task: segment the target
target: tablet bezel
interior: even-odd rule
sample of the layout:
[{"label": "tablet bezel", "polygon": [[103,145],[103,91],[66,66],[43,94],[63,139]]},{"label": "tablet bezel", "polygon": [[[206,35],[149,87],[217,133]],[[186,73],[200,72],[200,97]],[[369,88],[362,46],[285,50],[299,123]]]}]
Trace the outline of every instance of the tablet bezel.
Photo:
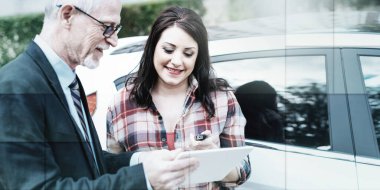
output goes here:
[{"label": "tablet bezel", "polygon": [[176,159],[179,159],[189,157],[196,157],[199,161],[199,166],[196,170],[192,172],[188,172],[185,180],[182,184],[182,186],[188,186],[192,184],[202,183],[207,182],[220,181],[231,171],[237,166],[238,166],[243,159],[254,149],[250,146],[243,146],[241,147],[234,147],[204,150],[187,151],[179,154]]}]

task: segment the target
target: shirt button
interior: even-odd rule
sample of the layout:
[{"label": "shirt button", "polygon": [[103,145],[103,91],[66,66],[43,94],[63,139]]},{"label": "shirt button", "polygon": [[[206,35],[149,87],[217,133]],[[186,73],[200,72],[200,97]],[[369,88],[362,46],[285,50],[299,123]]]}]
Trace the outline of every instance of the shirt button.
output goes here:
[{"label": "shirt button", "polygon": [[162,138],[161,139],[162,142],[166,142],[166,138],[164,137]]}]

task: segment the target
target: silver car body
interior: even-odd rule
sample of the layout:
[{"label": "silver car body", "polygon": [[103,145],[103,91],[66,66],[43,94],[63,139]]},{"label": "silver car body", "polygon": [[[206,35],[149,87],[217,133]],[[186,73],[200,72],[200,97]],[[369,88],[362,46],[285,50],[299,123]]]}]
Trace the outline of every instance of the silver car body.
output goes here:
[{"label": "silver car body", "polygon": [[[327,86],[328,104],[329,144],[324,146],[308,147],[300,146],[285,142],[281,143],[269,142],[264,140],[246,139],[246,145],[255,147],[250,155],[252,170],[251,178],[239,189],[327,189],[380,189],[380,155],[375,132],[371,119],[364,83],[380,86],[380,73],[376,73],[366,81],[363,81],[360,65],[357,60],[360,55],[380,57],[380,35],[371,33],[317,33],[315,34],[295,34],[249,37],[210,41],[209,46],[211,57],[217,76],[226,78],[234,88],[253,80],[265,80],[273,84],[281,91],[286,91],[285,86],[302,81],[319,72],[303,72],[303,68],[313,68],[313,59],[326,61],[324,79]],[[147,37],[134,37],[120,40],[118,47],[107,51],[98,68],[93,70],[78,67],[77,72],[82,81],[87,94],[97,93],[97,107],[93,117],[103,148],[105,148],[106,130],[106,116],[107,106],[111,103],[112,97],[117,91],[115,80],[119,79],[132,71],[136,71],[142,51],[112,55],[112,52],[144,42]],[[287,73],[287,65],[298,56],[310,58],[310,63],[298,64],[299,70],[296,74]],[[268,62],[263,70],[258,67],[253,71],[248,62],[257,58],[266,58],[259,61]],[[275,60],[285,66],[274,70],[269,63]],[[259,74],[267,70],[271,73]]]}]

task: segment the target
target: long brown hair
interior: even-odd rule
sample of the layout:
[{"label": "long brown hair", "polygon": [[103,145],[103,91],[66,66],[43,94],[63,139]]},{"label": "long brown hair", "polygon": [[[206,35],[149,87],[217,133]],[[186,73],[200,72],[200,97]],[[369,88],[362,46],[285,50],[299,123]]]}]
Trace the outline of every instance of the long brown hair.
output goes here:
[{"label": "long brown hair", "polygon": [[152,27],[144,49],[144,52],[140,61],[139,69],[136,76],[128,79],[126,84],[133,83],[134,85],[131,91],[131,95],[129,98],[136,101],[139,106],[149,106],[153,103],[150,91],[156,83],[158,79],[158,75],[154,67],[153,60],[155,48],[162,34],[166,29],[175,25],[186,32],[195,40],[198,45],[198,54],[192,75],[195,77],[199,84],[199,85],[195,93],[196,100],[200,101],[205,108],[208,114],[208,118],[215,116],[215,108],[209,93],[214,90],[219,90],[226,89],[229,87],[228,83],[224,79],[214,78],[213,70],[211,65],[208,46],[208,40],[207,31],[200,16],[192,10],[175,6],[167,9],[162,12],[155,21]]}]

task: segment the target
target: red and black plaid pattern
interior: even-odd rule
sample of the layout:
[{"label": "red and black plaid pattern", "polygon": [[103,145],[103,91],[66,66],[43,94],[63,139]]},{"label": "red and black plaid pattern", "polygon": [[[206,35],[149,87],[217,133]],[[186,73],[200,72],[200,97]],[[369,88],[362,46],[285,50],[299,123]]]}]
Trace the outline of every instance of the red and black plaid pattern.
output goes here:
[{"label": "red and black plaid pattern", "polygon": [[[162,118],[154,105],[147,107],[138,107],[136,103],[129,100],[131,86],[128,86],[120,91],[115,96],[111,106],[108,108],[107,121],[107,146],[110,151],[116,153],[126,151],[145,151],[163,149],[168,149],[165,129]],[[216,91],[211,94],[215,107],[215,116],[210,119],[207,119],[208,114],[200,102],[195,99],[194,93],[198,86],[198,82],[194,79],[188,90],[183,112],[175,127],[175,148],[183,148],[190,142],[189,138],[190,134],[198,134],[206,130],[210,130],[214,134],[219,134],[219,147],[233,147],[244,146],[244,127],[246,122],[235,96],[231,90],[227,91]],[[241,162],[240,169],[240,179],[235,183],[240,184],[246,181],[251,169],[248,158]],[[213,184],[198,184],[197,189],[209,189]]]}]

